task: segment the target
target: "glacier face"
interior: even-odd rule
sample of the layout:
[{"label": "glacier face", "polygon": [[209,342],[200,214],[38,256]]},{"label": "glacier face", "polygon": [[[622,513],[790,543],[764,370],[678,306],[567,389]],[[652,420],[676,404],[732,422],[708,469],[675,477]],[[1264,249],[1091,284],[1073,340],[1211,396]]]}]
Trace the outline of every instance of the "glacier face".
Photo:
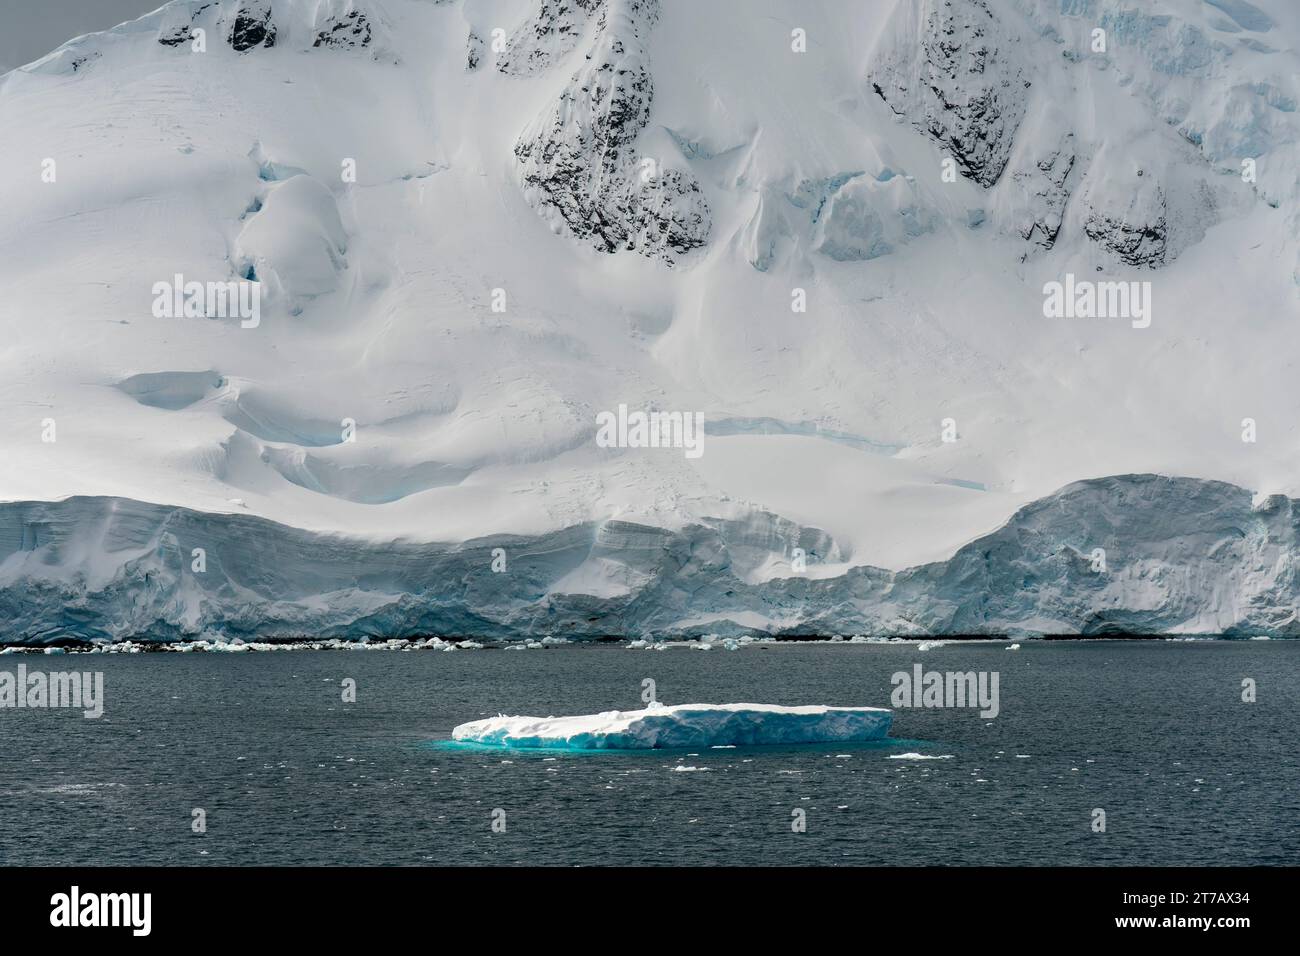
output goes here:
[{"label": "glacier face", "polygon": [[[444,634],[482,636],[743,633],[1095,633],[1117,630],[1294,635],[1292,501],[1300,495],[1294,329],[1300,310],[1300,17],[1288,0],[889,0],[877,3],[645,0],[175,0],[135,22],[80,38],[0,79],[0,208],[0,510],[4,525],[0,638]],[[1151,284],[1152,323],[1043,317],[1043,287],[1068,275]],[[596,446],[596,415],[622,406],[703,414],[706,453]],[[261,317],[152,314],[152,286],[179,276],[204,283],[246,281],[260,290]]]},{"label": "glacier face", "polygon": [[666,706],[654,702],[641,711],[608,711],[593,715],[541,718],[504,715],[461,724],[452,729],[454,741],[521,749],[606,750],[636,750],[668,748],[752,746],[877,740],[887,736],[893,714],[887,709],[866,707],[788,706],[738,703],[721,705],[693,704]]},{"label": "glacier face", "polygon": [[1300,637],[1300,513],[1294,500],[1275,495],[1256,504],[1246,490],[1217,482],[1138,475],[1080,482],[1020,510],[1004,527],[965,546],[948,560],[895,571],[858,566],[828,578],[790,573],[755,581],[747,573],[759,555],[800,546],[813,555],[835,548],[824,536],[765,514],[699,524],[675,531],[623,522],[576,526],[539,537],[497,536],[449,545],[365,541],[292,529],[249,515],[214,514],[107,498],[0,505],[0,609],[9,639],[39,642],[61,638],[330,637],[443,635],[509,638],[732,634],[1024,634],[1189,633]]}]

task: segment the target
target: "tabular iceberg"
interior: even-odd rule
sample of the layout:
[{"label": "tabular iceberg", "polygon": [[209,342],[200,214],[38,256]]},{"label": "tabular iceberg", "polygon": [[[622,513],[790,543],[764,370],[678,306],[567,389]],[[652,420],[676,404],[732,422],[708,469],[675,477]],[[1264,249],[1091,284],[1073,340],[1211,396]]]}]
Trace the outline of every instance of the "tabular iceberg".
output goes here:
[{"label": "tabular iceberg", "polygon": [[732,704],[649,705],[646,709],[561,717],[499,716],[458,725],[453,731],[453,740],[501,747],[585,750],[614,749],[638,749],[863,741],[884,738],[893,719],[890,709],[866,707],[792,706],[736,703]]}]

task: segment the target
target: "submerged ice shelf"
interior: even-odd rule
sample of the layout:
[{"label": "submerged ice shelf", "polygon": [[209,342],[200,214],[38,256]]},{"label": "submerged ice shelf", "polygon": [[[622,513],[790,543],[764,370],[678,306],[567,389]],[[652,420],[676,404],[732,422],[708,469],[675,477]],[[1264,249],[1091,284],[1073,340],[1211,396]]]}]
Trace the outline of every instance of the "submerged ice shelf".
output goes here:
[{"label": "submerged ice shelf", "polygon": [[640,749],[862,741],[880,739],[887,735],[893,715],[889,709],[866,707],[790,706],[739,703],[731,704],[688,704],[669,706],[654,703],[644,709],[562,717],[499,716],[461,724],[453,729],[453,740],[501,747],[585,750],[608,749]]}]

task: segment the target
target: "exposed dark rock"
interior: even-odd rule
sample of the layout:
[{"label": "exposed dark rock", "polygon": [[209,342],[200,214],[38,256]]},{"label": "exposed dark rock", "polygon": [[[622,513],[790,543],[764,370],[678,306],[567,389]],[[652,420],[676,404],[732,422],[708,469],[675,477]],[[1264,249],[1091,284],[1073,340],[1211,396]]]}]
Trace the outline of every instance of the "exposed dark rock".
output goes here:
[{"label": "exposed dark rock", "polygon": [[1163,215],[1149,222],[1132,223],[1095,213],[1087,219],[1084,226],[1085,232],[1089,237],[1112,251],[1124,262],[1133,265],[1159,266],[1165,262],[1168,238],[1167,218]]},{"label": "exposed dark rock", "polygon": [[328,47],[348,49],[364,48],[369,46],[372,40],[372,29],[368,18],[356,9],[346,13],[330,17],[324,22],[313,43],[313,47]]},{"label": "exposed dark rock", "polygon": [[924,132],[951,154],[962,174],[988,188],[995,184],[1006,167],[1015,133],[1023,117],[1029,83],[1003,47],[1015,42],[995,19],[985,0],[912,0],[899,6],[891,23],[892,35],[877,66],[868,75],[873,90],[893,111]]},{"label": "exposed dark rock", "polygon": [[592,13],[602,6],[605,0],[539,0],[537,9],[510,37],[498,60],[497,69],[503,73],[513,75],[533,75],[547,68],[555,59],[568,53],[577,45],[587,22]]},{"label": "exposed dark rock", "polygon": [[1026,200],[1026,207],[1021,217],[1019,232],[1022,238],[1048,249],[1053,246],[1061,230],[1065,210],[1070,194],[1070,177],[1076,166],[1077,158],[1074,146],[1074,135],[1068,132],[1062,139],[1060,147],[1049,155],[1036,161],[1031,168],[1012,172],[1012,178],[1023,192]]},{"label": "exposed dark rock", "polygon": [[158,43],[165,46],[174,47],[187,43],[191,40],[195,24],[202,13],[215,4],[208,1],[192,8],[186,17],[183,7],[173,8],[176,12],[171,15],[181,17],[180,23],[172,20],[170,27],[165,20],[158,37]]},{"label": "exposed dark rock", "polygon": [[275,45],[277,29],[272,17],[272,9],[270,0],[245,0],[237,12],[228,39],[230,46],[237,52],[244,52],[255,47],[270,48]]},{"label": "exposed dark rock", "polygon": [[672,263],[672,256],[705,245],[711,225],[707,205],[696,181],[686,172],[648,164],[632,147],[648,120],[654,92],[643,39],[658,18],[657,0],[610,0],[601,10],[596,36],[585,66],[574,75],[554,106],[520,136],[515,148],[521,182],[529,199],[538,209],[558,214],[572,234],[604,252],[634,251]]},{"label": "exposed dark rock", "polygon": [[484,47],[484,42],[478,34],[471,30],[467,38],[467,50],[466,69],[470,71],[476,71],[481,64]]}]

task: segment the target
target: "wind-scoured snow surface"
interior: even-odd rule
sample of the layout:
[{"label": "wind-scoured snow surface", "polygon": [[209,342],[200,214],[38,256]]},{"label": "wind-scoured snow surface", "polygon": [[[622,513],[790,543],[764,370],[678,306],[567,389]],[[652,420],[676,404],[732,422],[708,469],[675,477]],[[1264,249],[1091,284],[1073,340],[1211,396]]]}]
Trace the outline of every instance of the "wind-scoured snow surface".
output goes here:
[{"label": "wind-scoured snow surface", "polygon": [[797,744],[824,742],[855,742],[882,739],[888,732],[893,715],[888,709],[811,706],[788,706],[740,703],[736,704],[690,704],[667,706],[653,703],[643,710],[606,712],[593,715],[543,718],[505,715],[461,724],[453,729],[454,741],[523,749],[608,750]]},{"label": "wind-scoured snow surface", "polygon": [[[1300,497],[1300,411],[1295,332],[1300,314],[1300,10],[1287,0],[903,0],[866,3],[648,0],[177,0],[135,22],[80,38],[0,79],[0,583],[3,639],[412,635],[569,636],[723,633],[1173,632],[1299,635],[1295,498]],[[622,406],[704,414],[704,450],[598,447],[596,415]],[[1121,318],[1045,318],[1043,285],[1065,279],[1150,282],[1150,327]],[[154,317],[155,283],[257,281],[261,318]]]}]

